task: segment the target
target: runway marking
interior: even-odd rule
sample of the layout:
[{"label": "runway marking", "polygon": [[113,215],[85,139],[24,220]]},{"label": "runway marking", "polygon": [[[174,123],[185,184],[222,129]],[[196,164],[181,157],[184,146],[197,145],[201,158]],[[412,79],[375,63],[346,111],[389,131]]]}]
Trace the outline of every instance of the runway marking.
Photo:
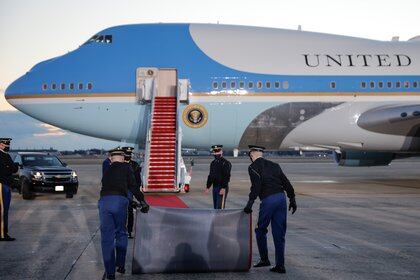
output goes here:
[{"label": "runway marking", "polygon": [[73,270],[76,265],[76,264],[87,249],[92,243],[100,229],[100,226],[98,226],[98,227],[95,231],[91,237],[89,241],[82,251],[76,259],[72,264],[69,271],[68,272],[64,278],[64,280],[68,279],[69,276]]}]

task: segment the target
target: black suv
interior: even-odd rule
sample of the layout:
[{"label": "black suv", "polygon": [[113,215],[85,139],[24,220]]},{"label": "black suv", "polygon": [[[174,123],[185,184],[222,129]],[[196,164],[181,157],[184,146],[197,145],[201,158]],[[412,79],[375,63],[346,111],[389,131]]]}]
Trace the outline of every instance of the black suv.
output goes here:
[{"label": "black suv", "polygon": [[75,193],[76,195],[78,188],[78,178],[76,172],[66,167],[67,165],[59,160],[56,156],[46,153],[33,153],[19,152],[14,159],[14,162],[18,163],[20,168],[17,174],[18,189],[24,199],[29,199],[33,198],[35,193],[48,193],[65,194],[67,198],[72,198]]}]

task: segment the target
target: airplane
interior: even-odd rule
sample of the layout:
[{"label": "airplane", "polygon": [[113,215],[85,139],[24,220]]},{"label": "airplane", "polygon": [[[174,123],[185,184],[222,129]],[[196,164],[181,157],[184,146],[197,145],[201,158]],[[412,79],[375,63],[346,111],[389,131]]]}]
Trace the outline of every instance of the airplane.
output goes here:
[{"label": "airplane", "polygon": [[[387,165],[399,155],[408,156],[420,153],[420,36],[404,41],[383,41],[295,30],[214,24],[165,24],[159,23],[116,26],[100,31],[74,51],[39,63],[7,88],[5,96],[9,103],[22,112],[39,120],[69,131],[100,138],[138,144],[140,148],[151,147],[150,128],[154,122],[154,107],[161,115],[168,109],[175,118],[169,121],[180,128],[174,141],[182,138],[182,147],[208,149],[212,144],[223,144],[226,149],[244,149],[249,144],[263,145],[270,150],[333,151],[339,166],[364,166]],[[166,92],[156,101],[159,89]],[[163,97],[175,96],[175,103]],[[164,133],[168,125],[160,128],[160,133]]]}]

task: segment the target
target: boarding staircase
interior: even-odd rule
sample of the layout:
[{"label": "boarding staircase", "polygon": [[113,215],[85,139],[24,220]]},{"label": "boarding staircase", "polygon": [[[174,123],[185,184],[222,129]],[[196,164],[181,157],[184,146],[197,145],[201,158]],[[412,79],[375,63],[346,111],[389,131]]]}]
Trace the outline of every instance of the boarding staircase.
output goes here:
[{"label": "boarding staircase", "polygon": [[137,102],[148,108],[148,117],[146,144],[138,146],[145,146],[145,158],[142,171],[143,187],[143,192],[182,192],[189,188],[189,179],[181,153],[182,131],[178,120],[180,103],[188,103],[188,80],[178,80],[176,69],[139,68],[137,71]]}]

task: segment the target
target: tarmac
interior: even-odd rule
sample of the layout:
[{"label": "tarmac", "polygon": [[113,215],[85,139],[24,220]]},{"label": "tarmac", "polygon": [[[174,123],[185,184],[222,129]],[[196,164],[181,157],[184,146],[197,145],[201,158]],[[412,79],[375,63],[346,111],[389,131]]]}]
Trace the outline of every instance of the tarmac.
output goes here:
[{"label": "tarmac", "polygon": [[[124,275],[117,275],[117,279],[260,279],[420,279],[420,171],[420,160],[412,159],[398,160],[386,167],[339,167],[329,160],[274,159],[279,162],[294,186],[297,194],[298,212],[288,216],[288,229],[286,239],[286,275],[269,272],[267,268],[252,269],[245,273],[168,274],[130,275],[133,240],[129,240],[129,247],[126,266],[128,273]],[[103,272],[97,203],[99,196],[101,162],[85,164],[80,160],[76,162],[68,162],[78,173],[80,182],[79,193],[72,199],[67,199],[62,195],[39,195],[33,200],[23,200],[17,193],[13,193],[10,215],[10,233],[17,241],[0,243],[0,279],[101,279]],[[249,163],[247,158],[232,159],[232,178],[226,208],[243,208],[246,203],[250,185],[247,170]],[[203,191],[211,158],[197,158],[195,162],[190,193],[179,195],[191,208],[212,208],[211,195],[206,196]],[[274,263],[274,246],[269,236],[270,258]],[[253,245],[253,261],[258,261],[258,252],[254,238]],[[258,203],[255,204],[253,214],[254,226],[258,213]]]}]

